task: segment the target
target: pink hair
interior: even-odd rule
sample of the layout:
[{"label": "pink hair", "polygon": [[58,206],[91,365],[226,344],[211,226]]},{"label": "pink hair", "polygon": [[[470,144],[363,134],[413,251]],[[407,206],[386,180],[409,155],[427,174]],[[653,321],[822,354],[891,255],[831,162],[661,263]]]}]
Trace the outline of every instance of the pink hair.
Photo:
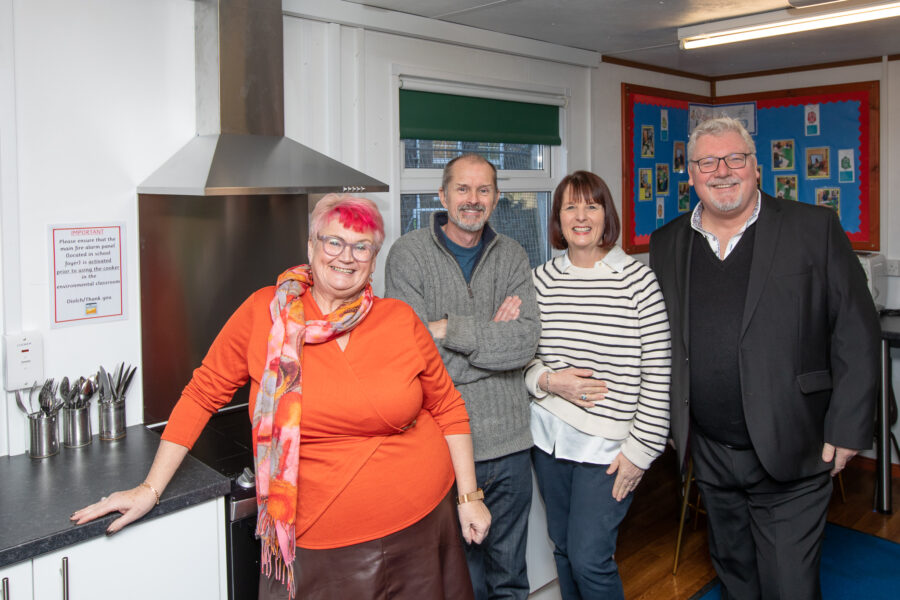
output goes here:
[{"label": "pink hair", "polygon": [[309,229],[310,239],[315,239],[319,233],[333,218],[337,218],[339,223],[348,229],[361,233],[373,232],[375,246],[380,248],[385,236],[382,216],[374,202],[366,198],[335,194],[331,193],[324,196],[319,200],[310,216]]}]

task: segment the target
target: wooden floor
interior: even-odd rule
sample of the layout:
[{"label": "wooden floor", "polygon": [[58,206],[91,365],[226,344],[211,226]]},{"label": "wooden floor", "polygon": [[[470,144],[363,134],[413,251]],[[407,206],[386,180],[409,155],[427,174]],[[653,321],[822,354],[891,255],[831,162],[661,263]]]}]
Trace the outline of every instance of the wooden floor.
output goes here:
[{"label": "wooden floor", "polygon": [[[686,523],[677,575],[673,576],[672,571],[680,501],[679,478],[676,470],[674,453],[670,450],[657,460],[644,476],[627,517],[620,530],[616,558],[624,585],[626,600],[687,600],[714,577],[706,542],[706,518],[700,514],[695,530],[692,522]],[[847,500],[846,504],[842,504],[836,483],[828,518],[830,522],[889,539],[900,544],[900,477],[893,477],[893,497],[895,510],[892,515],[881,515],[873,510],[874,486],[874,460],[857,458],[848,465],[843,477]]]}]

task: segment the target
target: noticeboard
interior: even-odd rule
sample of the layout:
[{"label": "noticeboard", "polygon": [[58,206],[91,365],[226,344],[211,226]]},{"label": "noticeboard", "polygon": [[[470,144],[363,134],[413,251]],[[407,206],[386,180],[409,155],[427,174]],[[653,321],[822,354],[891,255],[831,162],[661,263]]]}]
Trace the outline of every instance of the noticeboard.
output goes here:
[{"label": "noticeboard", "polygon": [[691,130],[697,123],[712,116],[731,116],[742,121],[756,142],[759,185],[766,194],[829,207],[837,212],[855,250],[879,250],[879,83],[875,81],[849,84],[712,98],[622,83],[623,149],[622,247],[629,253],[647,252],[651,232],[694,208],[699,199],[688,184],[686,144]]}]

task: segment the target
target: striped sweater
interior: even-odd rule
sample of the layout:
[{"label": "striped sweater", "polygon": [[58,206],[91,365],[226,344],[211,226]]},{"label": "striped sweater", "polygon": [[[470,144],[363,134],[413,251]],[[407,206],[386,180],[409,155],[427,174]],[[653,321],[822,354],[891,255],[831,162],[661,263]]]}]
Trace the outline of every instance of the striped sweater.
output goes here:
[{"label": "striped sweater", "polygon": [[[654,273],[647,267],[614,246],[603,260],[591,268],[574,267],[565,255],[558,256],[532,270],[543,328],[536,357],[527,367],[526,383],[534,401],[580,431],[612,440],[622,440],[621,452],[635,465],[644,469],[664,450],[669,422],[670,336],[664,301]],[[584,410],[558,396],[546,393],[537,386],[538,378],[549,369],[556,371],[570,367],[592,369],[596,378],[607,382],[608,392],[600,406]]]}]

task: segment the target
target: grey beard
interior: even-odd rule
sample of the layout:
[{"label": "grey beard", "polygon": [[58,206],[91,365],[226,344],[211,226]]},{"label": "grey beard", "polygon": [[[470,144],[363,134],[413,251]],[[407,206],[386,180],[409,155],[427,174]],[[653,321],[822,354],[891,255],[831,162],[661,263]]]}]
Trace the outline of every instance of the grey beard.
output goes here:
[{"label": "grey beard", "polygon": [[[456,226],[465,231],[473,233],[477,233],[483,229],[487,219],[481,218],[477,223],[467,223],[460,220],[454,215],[448,213],[448,217]],[[484,213],[482,211],[482,218]]]}]

